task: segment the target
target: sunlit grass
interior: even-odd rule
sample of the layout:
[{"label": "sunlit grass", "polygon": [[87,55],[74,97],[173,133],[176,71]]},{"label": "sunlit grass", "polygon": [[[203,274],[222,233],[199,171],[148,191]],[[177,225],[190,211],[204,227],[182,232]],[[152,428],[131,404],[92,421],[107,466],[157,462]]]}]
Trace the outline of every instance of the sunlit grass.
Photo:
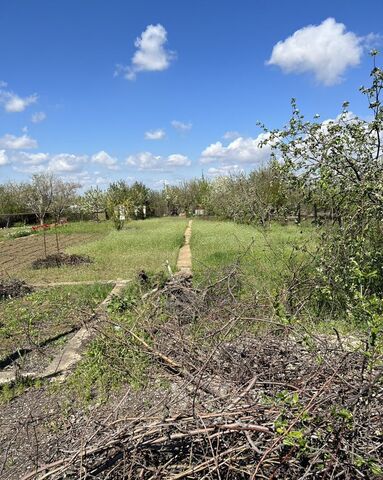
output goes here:
[{"label": "sunlit grass", "polygon": [[241,225],[229,222],[193,220],[193,232],[191,244],[192,251],[194,278],[197,283],[204,282],[209,274],[239,262],[247,283],[258,290],[271,292],[283,286],[283,279],[293,261],[305,254],[297,250],[297,246],[301,247],[314,248],[317,231],[313,225],[297,225],[293,224],[283,225],[275,223],[265,228],[246,225]]},{"label": "sunlit grass", "polygon": [[90,280],[129,279],[141,270],[145,270],[154,272],[163,269],[167,260],[173,269],[175,267],[178,251],[183,241],[183,234],[187,223],[185,219],[173,218],[163,218],[140,221],[133,221],[126,224],[123,230],[119,231],[112,229],[109,221],[98,224],[94,222],[83,222],[63,227],[62,233],[106,233],[101,238],[69,248],[65,252],[89,255],[94,262],[89,265],[71,267],[53,268],[41,270],[24,269],[17,275],[31,282],[77,281]]}]

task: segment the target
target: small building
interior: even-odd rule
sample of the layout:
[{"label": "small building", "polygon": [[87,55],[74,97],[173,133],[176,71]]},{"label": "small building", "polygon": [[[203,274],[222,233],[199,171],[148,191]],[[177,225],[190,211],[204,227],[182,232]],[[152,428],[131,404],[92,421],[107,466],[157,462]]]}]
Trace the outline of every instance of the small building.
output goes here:
[{"label": "small building", "polygon": [[201,207],[197,207],[194,212],[194,215],[197,216],[204,216],[205,214],[205,209]]}]

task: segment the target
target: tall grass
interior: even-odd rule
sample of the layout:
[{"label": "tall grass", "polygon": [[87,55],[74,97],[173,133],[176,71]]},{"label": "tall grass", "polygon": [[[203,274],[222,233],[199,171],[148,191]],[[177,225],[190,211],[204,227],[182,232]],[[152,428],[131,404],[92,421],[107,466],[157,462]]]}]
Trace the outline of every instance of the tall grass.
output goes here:
[{"label": "tall grass", "polygon": [[193,233],[191,242],[194,278],[197,283],[204,282],[209,272],[214,275],[214,271],[218,271],[238,261],[248,285],[261,291],[271,292],[282,287],[284,278],[291,266],[291,262],[302,254],[297,250],[297,246],[311,248],[315,247],[316,228],[310,224],[302,225],[289,224],[283,225],[275,223],[266,228],[237,224],[230,222],[195,220],[193,224]]}]

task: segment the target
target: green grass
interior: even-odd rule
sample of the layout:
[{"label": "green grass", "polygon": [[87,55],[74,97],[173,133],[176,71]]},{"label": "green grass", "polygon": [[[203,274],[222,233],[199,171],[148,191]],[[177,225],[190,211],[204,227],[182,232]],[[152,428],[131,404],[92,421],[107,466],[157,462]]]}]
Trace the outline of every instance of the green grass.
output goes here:
[{"label": "green grass", "polygon": [[63,227],[62,233],[99,233],[103,231],[106,235],[94,241],[72,247],[65,251],[72,253],[89,255],[93,260],[93,264],[76,267],[67,267],[38,270],[24,269],[18,276],[32,282],[41,282],[94,280],[125,279],[131,278],[138,270],[155,271],[162,270],[167,260],[174,269],[179,249],[183,241],[183,234],[187,224],[186,220],[177,218],[164,218],[160,219],[150,219],[143,221],[135,221],[127,223],[124,229],[120,231],[113,230],[110,223],[106,222],[98,224],[94,222],[83,222]]},{"label": "green grass", "polygon": [[271,292],[282,287],[284,276],[287,272],[291,264],[302,258],[303,254],[295,249],[295,245],[315,247],[316,228],[309,224],[299,226],[294,224],[282,225],[275,223],[266,228],[241,225],[230,222],[206,221],[197,219],[193,221],[193,230],[191,244],[194,276],[197,283],[206,281],[210,273],[214,276],[214,272],[221,270],[239,260],[242,270],[249,285],[260,291]]},{"label": "green grass", "polygon": [[96,284],[91,286],[70,286],[37,291],[22,298],[13,299],[0,302],[0,360],[18,349],[27,348],[34,344],[38,344],[47,339],[58,335],[73,327],[80,326],[82,319],[87,320],[95,308],[108,294],[113,286]]},{"label": "green grass", "polygon": [[147,375],[150,364],[150,359],[148,355],[127,332],[131,330],[136,334],[150,343],[150,339],[142,328],[140,313],[140,302],[143,293],[151,289],[153,285],[141,286],[137,280],[128,284],[125,290],[108,305],[109,322],[101,325],[99,335],[90,344],[85,354],[75,370],[66,383],[67,394],[74,401],[86,404],[95,400],[102,402],[106,401],[111,393],[118,390],[122,385],[128,383],[135,391],[144,388],[147,382]]},{"label": "green grass", "polygon": [[[100,222],[90,221],[79,221],[77,222],[71,222],[62,225],[55,228],[53,227],[45,231],[47,235],[54,235],[56,231],[60,234],[106,234],[110,232],[114,229],[112,221],[104,221]],[[36,232],[37,235],[43,235],[43,233],[41,230]]]}]

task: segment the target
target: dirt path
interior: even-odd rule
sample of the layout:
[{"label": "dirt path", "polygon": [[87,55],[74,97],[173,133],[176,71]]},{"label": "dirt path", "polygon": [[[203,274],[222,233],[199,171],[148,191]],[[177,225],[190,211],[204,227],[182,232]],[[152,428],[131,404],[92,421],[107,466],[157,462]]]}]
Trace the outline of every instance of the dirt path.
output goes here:
[{"label": "dirt path", "polygon": [[[79,329],[66,344],[60,352],[56,355],[48,366],[44,369],[42,373],[14,371],[10,370],[0,371],[0,386],[17,381],[22,378],[41,379],[53,377],[59,375],[64,376],[72,367],[76,365],[81,358],[85,342],[92,336],[92,323],[87,324]],[[120,295],[122,291],[130,280],[120,280],[116,282],[114,287],[107,297],[100,303],[95,312],[95,319],[105,314],[105,309],[113,297]]]},{"label": "dirt path", "polygon": [[177,269],[182,273],[189,276],[192,276],[192,260],[190,244],[191,237],[192,231],[192,220],[190,220],[184,234],[184,245],[180,249],[178,258],[177,263]]}]

